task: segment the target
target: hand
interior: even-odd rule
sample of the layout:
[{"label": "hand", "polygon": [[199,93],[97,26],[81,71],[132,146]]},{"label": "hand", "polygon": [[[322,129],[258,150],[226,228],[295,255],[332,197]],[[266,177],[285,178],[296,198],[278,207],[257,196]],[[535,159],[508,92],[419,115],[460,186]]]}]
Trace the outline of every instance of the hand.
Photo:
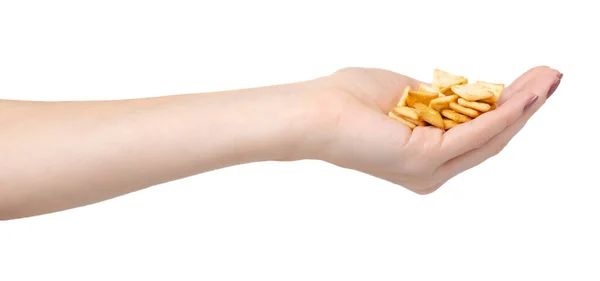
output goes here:
[{"label": "hand", "polygon": [[341,167],[357,170],[386,180],[402,186],[419,194],[428,194],[436,190],[453,177],[469,169],[498,154],[520,130],[528,120],[545,102],[561,82],[562,73],[548,67],[540,66],[526,72],[505,89],[497,109],[481,115],[472,121],[461,124],[445,132],[432,126],[416,128],[412,131],[404,125],[388,117],[387,114],[399,100],[401,93],[406,85],[417,87],[421,82],[393,72],[380,69],[350,68],[340,70],[328,77],[333,89],[320,99],[320,103],[325,105],[320,115],[322,119],[327,120],[329,137],[318,158]]}]

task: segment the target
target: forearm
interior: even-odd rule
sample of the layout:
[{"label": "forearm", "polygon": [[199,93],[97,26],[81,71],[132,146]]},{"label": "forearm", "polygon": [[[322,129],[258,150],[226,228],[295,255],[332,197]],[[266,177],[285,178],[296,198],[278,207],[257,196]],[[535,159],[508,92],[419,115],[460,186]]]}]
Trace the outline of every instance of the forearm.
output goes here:
[{"label": "forearm", "polygon": [[61,102],[50,103],[34,102],[0,101],[0,127],[0,218],[23,217],[62,210],[101,201],[157,184],[228,166],[259,161],[300,159],[308,156],[319,141],[319,135],[311,131],[314,112],[305,96],[320,89],[315,81],[263,88],[203,94],[180,95],[156,98],[117,101]]}]

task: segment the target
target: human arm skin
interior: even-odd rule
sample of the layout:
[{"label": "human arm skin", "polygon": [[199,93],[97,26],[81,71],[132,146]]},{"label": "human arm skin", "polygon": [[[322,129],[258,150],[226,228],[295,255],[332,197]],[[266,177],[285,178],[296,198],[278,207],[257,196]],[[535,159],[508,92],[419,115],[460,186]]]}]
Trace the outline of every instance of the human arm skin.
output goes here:
[{"label": "human arm skin", "polygon": [[311,81],[251,89],[199,94],[176,95],[163,97],[112,101],[58,102],[0,101],[0,219],[10,219],[48,213],[98,202],[154,185],[224,167],[258,161],[288,161],[311,157],[311,150],[322,141],[316,131],[317,124],[312,105],[317,103],[307,97],[327,88],[321,79]]},{"label": "human arm skin", "polygon": [[498,109],[483,114],[471,121],[457,126],[445,132],[432,126],[411,129],[387,116],[387,112],[395,105],[405,85],[418,86],[420,81],[383,69],[347,68],[317,79],[284,85],[221,92],[114,101],[58,102],[0,101],[0,219],[12,219],[54,212],[94,203],[162,183],[229,166],[261,161],[291,161],[305,159],[317,159],[342,167],[363,172],[402,186],[418,194],[429,194],[457,175],[498,154],[521,129],[559,85],[563,74],[549,67],[535,67],[520,76],[503,92]]}]

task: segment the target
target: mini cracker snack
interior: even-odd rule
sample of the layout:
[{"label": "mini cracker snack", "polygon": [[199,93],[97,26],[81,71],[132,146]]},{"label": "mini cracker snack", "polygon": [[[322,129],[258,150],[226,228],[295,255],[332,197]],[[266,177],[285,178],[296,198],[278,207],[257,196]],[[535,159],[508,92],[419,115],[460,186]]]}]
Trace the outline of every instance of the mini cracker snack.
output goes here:
[{"label": "mini cracker snack", "polygon": [[416,90],[408,86],[404,90],[396,106],[388,113],[389,117],[407,126],[412,130],[419,126],[433,126],[444,130],[448,130],[456,126],[470,121],[487,112],[495,110],[504,88],[504,84],[479,81],[470,83],[466,77],[450,73],[439,69],[434,69],[432,85],[421,84]]}]

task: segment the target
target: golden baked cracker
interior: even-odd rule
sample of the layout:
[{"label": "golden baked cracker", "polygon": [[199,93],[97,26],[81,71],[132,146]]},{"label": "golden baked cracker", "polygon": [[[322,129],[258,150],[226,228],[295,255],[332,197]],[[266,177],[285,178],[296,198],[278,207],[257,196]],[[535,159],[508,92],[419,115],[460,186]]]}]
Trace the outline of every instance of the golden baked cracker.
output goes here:
[{"label": "golden baked cracker", "polygon": [[432,86],[431,86],[421,83],[419,86],[418,91],[430,93],[434,93],[438,95],[444,95],[439,91],[440,90],[436,88]]},{"label": "golden baked cracker", "polygon": [[443,119],[445,130],[448,130],[457,125],[458,125],[458,123],[450,119],[445,119],[445,118]]},{"label": "golden baked cracker", "polygon": [[418,120],[418,114],[416,110],[416,109],[404,106],[400,107],[396,106],[398,107],[394,107],[392,111],[397,115],[402,117],[402,116],[413,119]]},{"label": "golden baked cracker", "polygon": [[479,102],[473,102],[465,100],[466,99],[459,98],[457,102],[460,105],[464,107],[469,108],[476,110],[480,112],[486,112],[490,110],[491,109],[491,105],[487,103]]},{"label": "golden baked cracker", "polygon": [[464,85],[456,85],[451,87],[452,92],[464,99],[468,101],[476,101],[490,98],[494,96],[493,92],[487,88],[478,84],[468,84]]},{"label": "golden baked cracker", "polygon": [[406,86],[399,101],[396,106],[402,107],[400,106],[406,106],[407,103],[406,102],[410,89],[411,91],[411,86],[409,85],[407,86]]},{"label": "golden baked cracker", "polygon": [[403,119],[416,125],[417,126],[426,126],[429,125],[425,122],[421,120],[417,120],[410,118],[402,116],[400,117],[403,118]]},{"label": "golden baked cracker", "polygon": [[450,106],[450,109],[454,110],[454,111],[467,116],[474,118],[478,117],[480,114],[478,111],[470,108],[467,108],[455,102],[451,102],[449,106]]},{"label": "golden baked cracker", "polygon": [[445,108],[449,108],[449,104],[456,101],[459,97],[456,95],[448,95],[450,96],[439,97],[430,101],[429,106],[435,110],[440,111]]},{"label": "golden baked cracker", "polygon": [[442,94],[446,94],[446,93],[452,86],[459,85],[467,84],[468,80],[466,77],[457,75],[438,69],[434,69],[433,77],[432,86],[438,89]]},{"label": "golden baked cracker", "polygon": [[494,96],[486,99],[481,100],[481,102],[483,102],[491,104],[498,102],[505,87],[505,85],[501,83],[493,83],[480,81],[476,81],[475,84],[481,85],[494,93]]},{"label": "golden baked cracker", "polygon": [[415,94],[411,91],[408,96],[406,100],[406,103],[408,107],[413,107],[417,103],[421,103],[427,105],[435,98],[439,97],[440,96],[435,96],[424,94],[423,93],[425,92],[418,92]]},{"label": "golden baked cracker", "polygon": [[416,125],[412,123],[407,121],[400,117],[396,115],[392,112],[390,112],[389,111],[388,116],[395,120],[400,122],[409,127],[411,130],[415,128],[416,126]]},{"label": "golden baked cracker", "polygon": [[411,90],[410,92],[409,90],[409,95],[411,95],[419,98],[426,99],[430,98],[433,99],[439,97],[439,93],[437,92],[429,92],[417,90]]},{"label": "golden baked cracker", "polygon": [[441,116],[439,112],[421,103],[415,103],[415,108],[419,114],[419,119],[420,119],[438,128],[443,129],[444,129],[444,124]]},{"label": "golden baked cracker", "polygon": [[450,109],[444,109],[441,111],[441,115],[445,117],[458,123],[464,123],[472,120],[472,118],[456,112]]}]

